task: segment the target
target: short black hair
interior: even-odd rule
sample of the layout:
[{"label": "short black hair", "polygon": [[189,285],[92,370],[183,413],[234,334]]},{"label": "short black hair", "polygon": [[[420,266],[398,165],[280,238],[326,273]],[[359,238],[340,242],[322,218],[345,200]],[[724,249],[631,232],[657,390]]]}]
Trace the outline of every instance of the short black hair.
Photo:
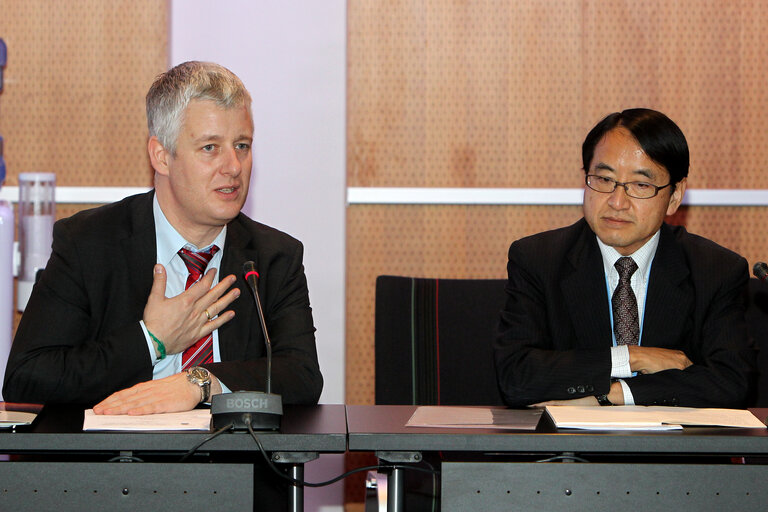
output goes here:
[{"label": "short black hair", "polygon": [[689,175],[689,149],[684,135],[678,126],[664,114],[654,110],[643,108],[634,108],[610,114],[603,119],[589,132],[582,146],[582,152],[583,170],[588,173],[594,154],[595,147],[607,133],[618,127],[623,127],[629,131],[648,156],[656,163],[664,167],[670,175],[670,181],[673,186]]}]

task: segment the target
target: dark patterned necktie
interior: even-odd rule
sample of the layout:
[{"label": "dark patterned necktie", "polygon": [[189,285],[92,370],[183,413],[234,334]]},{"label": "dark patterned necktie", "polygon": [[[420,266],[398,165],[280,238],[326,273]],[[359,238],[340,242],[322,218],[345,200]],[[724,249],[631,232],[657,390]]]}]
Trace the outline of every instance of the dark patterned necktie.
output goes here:
[{"label": "dark patterned necktie", "polygon": [[612,305],[614,321],[614,329],[617,345],[637,345],[639,341],[639,325],[637,299],[630,285],[631,276],[639,268],[632,258],[622,257],[616,261],[615,266],[619,274],[619,282],[612,296]]},{"label": "dark patterned necktie", "polygon": [[[208,251],[200,252],[195,252],[182,248],[178,253],[186,265],[189,273],[186,283],[185,289],[187,289],[200,279],[204,273],[207,266],[214,255],[218,250],[218,246],[212,246]],[[203,337],[183,352],[182,359],[182,370],[202,364],[213,362],[213,354],[212,333]]]}]

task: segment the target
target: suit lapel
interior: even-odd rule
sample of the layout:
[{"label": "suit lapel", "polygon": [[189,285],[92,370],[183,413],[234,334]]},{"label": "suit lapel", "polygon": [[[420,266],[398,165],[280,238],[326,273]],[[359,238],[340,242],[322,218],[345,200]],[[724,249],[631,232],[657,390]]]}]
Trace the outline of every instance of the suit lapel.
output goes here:
[{"label": "suit lapel", "polygon": [[571,266],[570,273],[566,272],[561,282],[561,288],[580,347],[600,347],[611,343],[611,329],[608,302],[602,258],[594,233],[582,219],[582,232],[568,255],[568,261]]},{"label": "suit lapel", "polygon": [[222,360],[244,360],[248,343],[242,342],[251,338],[252,321],[255,317],[253,310],[255,306],[248,286],[244,279],[243,272],[243,264],[247,261],[253,261],[258,269],[257,253],[249,233],[236,219],[227,225],[227,233],[220,277],[232,274],[238,277],[235,286],[240,289],[240,297],[233,302],[228,309],[235,311],[235,318],[219,328],[219,344]]},{"label": "suit lapel", "polygon": [[121,241],[121,247],[126,259],[127,280],[131,283],[129,287],[130,308],[142,312],[146,304],[148,295],[153,283],[153,267],[156,262],[157,255],[155,229],[152,208],[152,201],[154,191],[148,193],[138,201],[137,207],[133,208],[131,212],[131,225],[130,232]]},{"label": "suit lapel", "polygon": [[693,295],[685,285],[690,272],[683,252],[669,226],[663,224],[661,230],[660,241],[652,265],[647,294],[646,305],[643,323],[642,344],[648,346],[659,346],[661,341],[665,339],[680,339],[680,332],[685,327],[681,321],[681,312],[686,312],[690,309],[693,299]]}]

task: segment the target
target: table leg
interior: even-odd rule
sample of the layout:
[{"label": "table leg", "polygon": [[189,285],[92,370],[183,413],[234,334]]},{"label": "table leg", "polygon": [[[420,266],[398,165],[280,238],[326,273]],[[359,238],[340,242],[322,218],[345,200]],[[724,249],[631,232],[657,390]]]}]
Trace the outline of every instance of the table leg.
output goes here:
[{"label": "table leg", "polygon": [[404,469],[394,468],[391,473],[388,479],[387,512],[403,512],[404,508],[405,494]]},{"label": "table leg", "polygon": [[[290,512],[303,512],[304,508],[304,489],[301,485],[291,484],[289,488],[289,508]],[[304,477],[304,465],[299,463],[290,465],[289,475],[294,479],[303,481]]]}]

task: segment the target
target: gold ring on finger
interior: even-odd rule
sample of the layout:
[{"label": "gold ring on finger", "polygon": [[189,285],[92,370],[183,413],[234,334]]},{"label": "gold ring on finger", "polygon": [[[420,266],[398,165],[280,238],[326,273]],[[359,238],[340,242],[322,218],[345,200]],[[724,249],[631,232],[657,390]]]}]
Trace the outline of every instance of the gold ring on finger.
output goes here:
[{"label": "gold ring on finger", "polygon": [[208,310],[206,309],[205,308],[204,312],[207,318],[207,321],[211,321],[212,318]]}]

